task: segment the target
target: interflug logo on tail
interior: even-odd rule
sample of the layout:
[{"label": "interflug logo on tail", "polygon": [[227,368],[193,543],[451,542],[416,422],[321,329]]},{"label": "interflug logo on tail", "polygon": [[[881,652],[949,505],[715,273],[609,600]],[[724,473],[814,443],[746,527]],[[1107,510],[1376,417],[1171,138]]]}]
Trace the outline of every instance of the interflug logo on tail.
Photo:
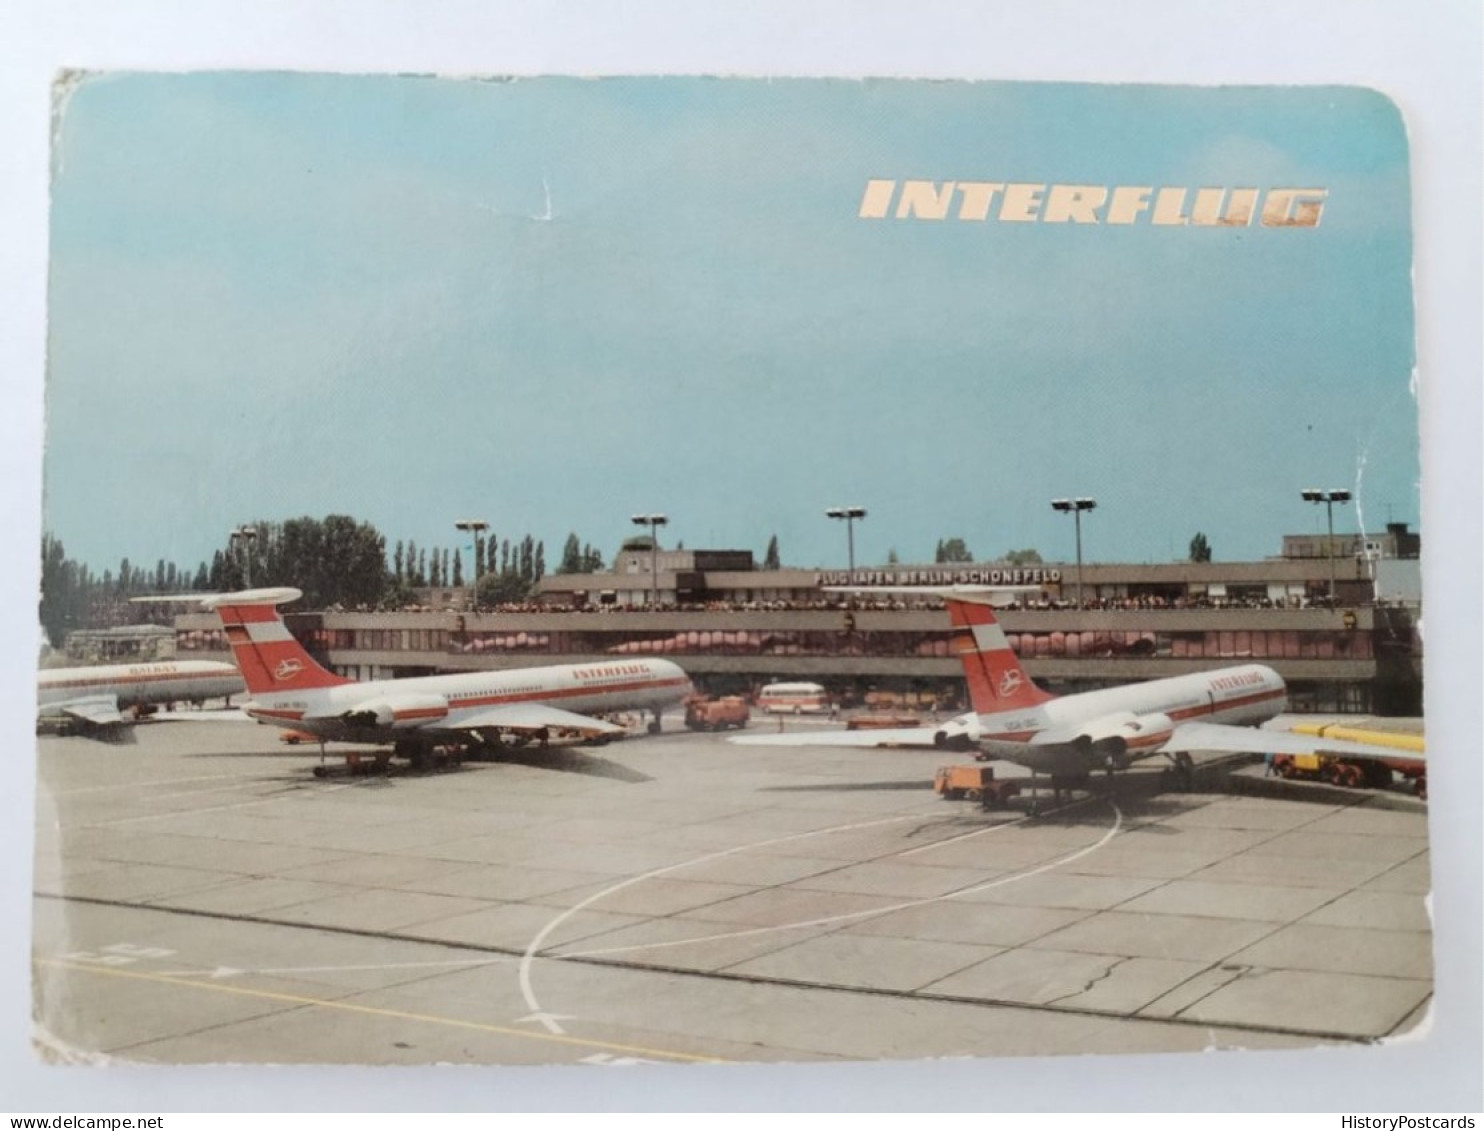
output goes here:
[{"label": "interflug logo on tail", "polygon": [[999,683],[998,693],[1001,698],[1006,698],[1014,694],[1022,685],[1022,677],[1020,672],[1014,668],[1004,672],[1001,677]]},{"label": "interflug logo on tail", "polygon": [[302,661],[292,658],[286,658],[279,662],[274,671],[274,678],[281,681],[289,679],[300,673],[303,669]]}]

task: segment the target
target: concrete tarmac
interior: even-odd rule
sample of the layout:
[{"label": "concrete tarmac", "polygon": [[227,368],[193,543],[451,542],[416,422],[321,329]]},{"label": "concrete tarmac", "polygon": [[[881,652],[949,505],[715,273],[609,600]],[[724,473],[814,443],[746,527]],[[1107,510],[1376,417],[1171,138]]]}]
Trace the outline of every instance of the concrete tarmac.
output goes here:
[{"label": "concrete tarmac", "polygon": [[967,756],[928,751],[745,747],[678,729],[598,748],[556,747],[424,774],[313,777],[316,749],[280,745],[274,731],[234,719],[189,715],[136,726],[125,743],[41,737],[33,936],[37,1043],[42,1057],[62,1062],[532,1065],[844,1060],[1306,1047],[1373,1042],[1408,1031],[1424,1017],[1433,991],[1426,807],[1408,797],[1332,789],[1226,792],[1223,767],[1206,770],[1193,792],[1172,792],[1154,765],[1039,815],[941,800],[930,789],[935,767]]}]

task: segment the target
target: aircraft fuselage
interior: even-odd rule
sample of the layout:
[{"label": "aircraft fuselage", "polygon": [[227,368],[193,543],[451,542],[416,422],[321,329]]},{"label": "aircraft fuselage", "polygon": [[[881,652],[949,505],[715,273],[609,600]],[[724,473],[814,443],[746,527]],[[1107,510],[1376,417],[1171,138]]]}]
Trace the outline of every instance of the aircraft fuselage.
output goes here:
[{"label": "aircraft fuselage", "polygon": [[1028,740],[1041,731],[1064,731],[1118,717],[1152,718],[1161,716],[1175,726],[1189,720],[1248,726],[1267,721],[1287,709],[1287,691],[1281,675],[1263,665],[1243,665],[1056,697],[1034,706],[1011,711],[980,715],[978,720],[982,737],[1011,741]]},{"label": "aircraft fuselage", "polygon": [[458,730],[491,709],[523,704],[545,706],[584,716],[627,710],[658,710],[679,701],[692,691],[690,680],[678,666],[665,660],[648,659],[358,682],[278,693],[258,693],[244,709],[248,715],[270,724],[300,729],[328,738],[376,735],[393,738],[400,732]]},{"label": "aircraft fuselage", "polygon": [[38,716],[55,717],[67,714],[67,705],[79,702],[113,698],[119,710],[170,702],[197,702],[234,695],[244,691],[244,681],[233,664],[195,660],[45,669],[38,673]]}]

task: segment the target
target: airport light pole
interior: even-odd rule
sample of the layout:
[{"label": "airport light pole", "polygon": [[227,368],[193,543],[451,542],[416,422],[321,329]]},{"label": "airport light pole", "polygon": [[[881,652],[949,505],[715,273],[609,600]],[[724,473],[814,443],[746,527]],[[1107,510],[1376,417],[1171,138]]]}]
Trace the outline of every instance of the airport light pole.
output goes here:
[{"label": "airport light pole", "polygon": [[477,566],[479,558],[479,544],[481,533],[489,528],[489,523],[483,520],[456,520],[455,527],[460,531],[472,533],[474,541],[473,553],[474,557],[470,564],[471,576],[471,596],[470,605],[473,611],[477,613],[479,604],[478,587],[479,580]]},{"label": "airport light pole", "polygon": [[840,507],[827,509],[826,513],[828,517],[845,521],[847,526],[848,558],[848,567],[852,583],[854,571],[853,524],[857,519],[863,519],[868,513],[863,507],[855,506],[853,507]]},{"label": "airport light pole", "polygon": [[243,585],[246,590],[251,588],[250,572],[251,560],[251,547],[258,533],[255,527],[246,525],[239,525],[229,534],[229,543],[232,547],[235,555],[238,544],[242,543],[245,547],[243,570]]},{"label": "airport light pole", "polygon": [[656,513],[651,514],[636,514],[631,517],[631,521],[636,525],[649,527],[651,543],[651,608],[658,607],[657,560],[658,553],[657,528],[668,523],[667,515]]},{"label": "airport light pole", "polygon": [[1097,504],[1095,499],[1085,497],[1071,499],[1055,499],[1050,503],[1055,511],[1073,514],[1076,531],[1076,550],[1077,582],[1076,586],[1077,606],[1080,610],[1083,602],[1082,545],[1080,529],[1081,512],[1094,510]]},{"label": "airport light pole", "polygon": [[1333,504],[1338,503],[1343,504],[1351,501],[1352,495],[1350,491],[1341,489],[1320,490],[1310,488],[1301,490],[1301,497],[1304,501],[1318,504],[1323,503],[1326,507],[1328,527],[1327,556],[1330,562],[1330,581],[1329,594],[1331,606],[1336,603],[1336,573],[1334,547]]}]

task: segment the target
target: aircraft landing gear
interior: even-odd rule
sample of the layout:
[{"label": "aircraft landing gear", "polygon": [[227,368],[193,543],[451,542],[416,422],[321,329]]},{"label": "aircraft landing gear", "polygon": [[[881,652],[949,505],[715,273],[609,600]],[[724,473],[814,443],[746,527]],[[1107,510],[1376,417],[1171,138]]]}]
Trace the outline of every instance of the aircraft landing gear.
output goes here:
[{"label": "aircraft landing gear", "polygon": [[1031,799],[1027,807],[1027,815],[1033,818],[1072,801],[1075,793],[1088,791],[1090,787],[1091,772],[1068,774],[1051,774],[1049,778],[1052,796],[1049,807],[1043,800],[1039,774],[1032,771],[1030,782]]},{"label": "aircraft landing gear", "polygon": [[448,753],[446,748],[441,749],[433,743],[426,740],[412,739],[403,739],[395,744],[393,752],[395,756],[406,758],[410,769],[415,772],[423,773],[435,770],[441,760],[447,760]]},{"label": "aircraft landing gear", "polygon": [[1083,774],[1072,776],[1063,776],[1053,775],[1052,781],[1054,804],[1061,805],[1073,791],[1086,791],[1089,787],[1090,774]]},{"label": "aircraft landing gear", "polygon": [[647,727],[647,734],[654,735],[660,734],[662,729],[661,720],[661,712],[657,707],[654,712],[654,717]]},{"label": "aircraft landing gear", "polygon": [[1195,768],[1193,758],[1190,753],[1182,751],[1169,755],[1172,765],[1169,771],[1173,777],[1173,786],[1177,791],[1188,792],[1194,788],[1194,772]]},{"label": "aircraft landing gear", "polygon": [[[344,772],[351,776],[387,772],[393,752],[383,748],[372,753],[368,762],[366,751],[355,749],[346,751],[344,755]],[[335,776],[339,767],[325,761],[325,751],[323,741],[321,747],[321,762],[312,769],[313,776],[323,779]]]}]

